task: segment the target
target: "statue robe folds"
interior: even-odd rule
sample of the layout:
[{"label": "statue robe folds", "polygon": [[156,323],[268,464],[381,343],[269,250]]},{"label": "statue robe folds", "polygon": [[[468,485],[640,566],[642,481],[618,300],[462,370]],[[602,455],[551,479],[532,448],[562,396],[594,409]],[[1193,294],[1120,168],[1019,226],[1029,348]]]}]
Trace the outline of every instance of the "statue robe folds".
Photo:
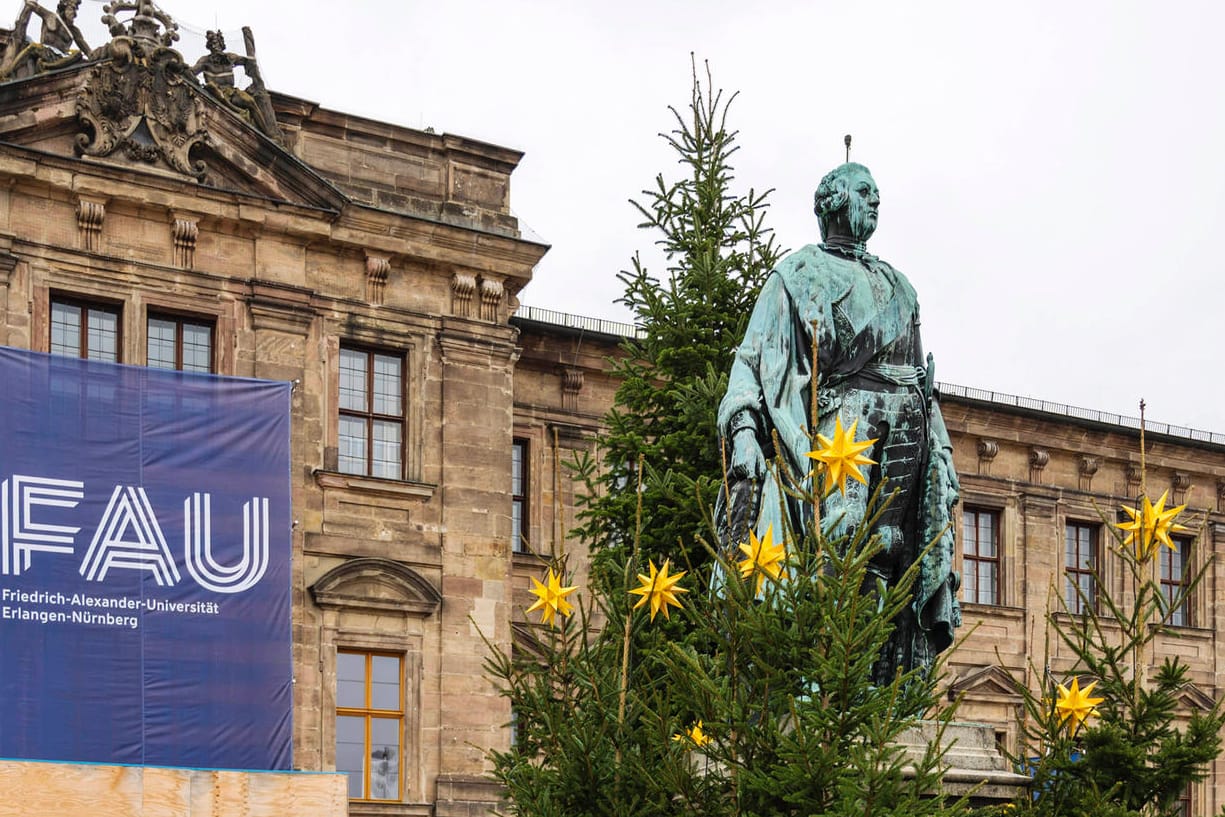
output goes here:
[{"label": "statue robe folds", "polygon": [[[900,618],[875,674],[883,683],[899,668],[930,667],[936,653],[950,646],[961,617],[956,595],[960,580],[953,568],[954,534],[950,523],[959,488],[952,462],[951,445],[937,404],[931,396],[930,360],[923,360],[916,294],[904,275],[868,253],[810,245],[787,256],[765,281],[732,367],[728,389],[719,409],[720,434],[730,443],[735,433],[751,427],[768,462],[780,459],[797,479],[810,472],[815,462],[804,455],[817,446],[810,434],[813,321],[818,331],[818,432],[832,438],[837,417],[846,430],[858,419],[857,440],[879,438],[867,455],[877,462],[867,474],[868,485],[849,480],[845,496],[836,490],[822,501],[821,523],[827,536],[840,537],[862,523],[871,493],[887,478],[887,493],[898,492],[873,529],[884,545],[870,568],[876,576],[891,583],[917,559],[930,541],[940,539],[923,559],[911,606]],[[745,539],[749,525],[762,537],[771,526],[776,542],[789,530],[799,539],[812,523],[810,506],[783,493],[769,474],[755,492],[733,484],[732,531],[721,531],[731,547]],[[720,506],[718,523],[726,528],[727,510]]]}]

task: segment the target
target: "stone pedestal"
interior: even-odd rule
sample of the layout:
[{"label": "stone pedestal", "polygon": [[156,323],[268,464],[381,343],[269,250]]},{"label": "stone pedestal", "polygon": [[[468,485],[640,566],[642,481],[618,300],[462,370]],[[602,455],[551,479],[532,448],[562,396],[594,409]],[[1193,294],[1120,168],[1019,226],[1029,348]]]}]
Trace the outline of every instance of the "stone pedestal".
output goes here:
[{"label": "stone pedestal", "polygon": [[[974,806],[997,805],[1015,799],[1029,787],[1031,779],[1014,771],[997,745],[995,727],[985,724],[953,721],[944,731],[942,741],[947,748],[944,761],[948,767],[943,779],[943,789],[946,794],[959,796],[971,793],[971,801]],[[921,757],[929,744],[937,740],[938,724],[931,722],[923,722],[903,733],[898,741],[911,757]]]}]

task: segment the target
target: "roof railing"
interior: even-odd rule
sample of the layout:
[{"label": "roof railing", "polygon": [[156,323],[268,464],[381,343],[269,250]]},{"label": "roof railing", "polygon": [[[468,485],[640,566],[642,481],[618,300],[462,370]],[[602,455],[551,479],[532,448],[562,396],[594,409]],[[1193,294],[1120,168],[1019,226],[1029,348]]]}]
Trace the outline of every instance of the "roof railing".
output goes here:
[{"label": "roof railing", "polygon": [[[1042,413],[1135,430],[1140,429],[1140,419],[1132,417],[1027,397],[940,382],[937,387],[942,394],[1002,406],[1014,407]],[[642,330],[634,324],[586,317],[521,304],[514,317],[545,324],[627,338],[642,336]],[[1225,433],[1209,432],[1176,425],[1145,420],[1145,429],[1149,433],[1225,446]]]},{"label": "roof railing", "polygon": [[556,326],[628,338],[641,336],[641,330],[633,324],[608,320],[580,316],[553,310],[524,305],[520,305],[513,316],[521,319]]},{"label": "roof railing", "polygon": [[[944,383],[939,383],[937,387],[941,394],[998,405],[1015,407],[1053,415],[1075,418],[1091,422],[1138,430],[1142,424],[1138,418],[1032,398]],[[1182,426],[1146,420],[1144,424],[1146,432],[1162,435],[1221,445],[1225,445],[1225,434],[1194,429]]]}]

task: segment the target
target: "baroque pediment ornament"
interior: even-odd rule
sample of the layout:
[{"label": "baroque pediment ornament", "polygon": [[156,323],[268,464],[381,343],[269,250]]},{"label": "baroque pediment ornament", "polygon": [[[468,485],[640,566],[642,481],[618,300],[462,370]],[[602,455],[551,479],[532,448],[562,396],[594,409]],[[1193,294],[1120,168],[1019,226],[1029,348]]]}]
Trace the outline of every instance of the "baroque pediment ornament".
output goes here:
[{"label": "baroque pediment ornament", "polygon": [[[153,164],[161,161],[176,171],[202,180],[207,170],[204,161],[191,161],[190,154],[194,148],[207,142],[202,102],[194,89],[195,78],[179,53],[170,46],[178,37],[176,24],[149,0],[132,3],[121,0],[106,5],[104,19],[114,36],[104,50],[109,58],[91,68],[77,100],[76,111],[84,129],[76,138],[76,151],[82,155],[102,157],[121,151],[131,159]],[[115,15],[122,12],[135,12],[128,23],[121,22]]]}]

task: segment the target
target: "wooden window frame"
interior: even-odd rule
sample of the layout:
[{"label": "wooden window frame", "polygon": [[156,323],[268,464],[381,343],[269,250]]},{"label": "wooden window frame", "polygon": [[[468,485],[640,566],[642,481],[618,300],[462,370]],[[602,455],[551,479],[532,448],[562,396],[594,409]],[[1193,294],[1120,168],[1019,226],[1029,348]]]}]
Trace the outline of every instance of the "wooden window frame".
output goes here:
[{"label": "wooden window frame", "polygon": [[[1190,549],[1192,541],[1190,537],[1176,536],[1170,538],[1177,546],[1177,550],[1159,546],[1159,582],[1168,609],[1173,598],[1189,584],[1188,571],[1190,560]],[[1194,627],[1191,599],[1187,596],[1179,608],[1168,612],[1170,625],[1180,627]],[[1180,561],[1180,579],[1174,580],[1169,578],[1172,561],[1176,556]],[[1177,620],[1181,616],[1181,621]]]},{"label": "wooden window frame", "polygon": [[[48,351],[53,354],[60,354],[53,351],[52,335],[55,324],[54,318],[56,305],[72,306],[81,310],[81,321],[78,327],[79,339],[79,350],[76,356],[81,359],[101,360],[105,362],[123,362],[123,311],[122,304],[82,298],[74,295],[51,292],[48,299],[47,332]],[[113,315],[116,319],[115,338],[115,359],[110,361],[100,358],[90,358],[89,353],[89,314],[91,310]]]},{"label": "wooden window frame", "polygon": [[[1070,519],[1065,521],[1064,556],[1064,597],[1068,612],[1074,615],[1084,615],[1084,600],[1072,588],[1079,586],[1079,579],[1086,575],[1090,581],[1090,591],[1088,595],[1088,603],[1096,611],[1100,588],[1101,528],[1099,524]],[[1083,530],[1088,533],[1088,543],[1092,551],[1089,559],[1085,559],[1081,549],[1082,544],[1080,534]],[[1068,549],[1073,532],[1075,530],[1075,562],[1070,564]]]},{"label": "wooden window frame", "polygon": [[[974,576],[975,598],[962,597],[968,603],[996,606],[1002,605],[1002,582],[1003,570],[1001,537],[1002,515],[1000,509],[971,505],[967,505],[963,510],[962,539],[962,559],[963,587],[967,586],[964,577]],[[977,533],[982,530],[981,519],[991,519],[991,529],[994,536],[995,556],[984,556],[979,553],[980,543]],[[993,587],[989,599],[984,600],[982,590],[978,580],[979,575],[978,568],[985,564],[992,566]],[[975,523],[973,527],[975,534],[972,541],[966,519],[969,514],[975,515]]]},{"label": "wooden window frame", "polygon": [[[406,655],[398,652],[341,647],[337,649],[337,664],[341,654],[359,655],[365,659],[365,672],[364,707],[344,707],[337,703],[334,717],[358,717],[364,719],[365,727],[364,735],[362,797],[355,798],[349,797],[350,801],[383,803],[402,801],[405,789],[405,760],[407,753],[405,729],[406,717],[406,690],[405,677]],[[373,798],[369,796],[371,789],[371,766],[370,762],[372,721],[381,720],[395,721],[397,739],[399,743],[397,781],[397,789],[394,798]],[[395,658],[398,662],[397,681],[400,707],[396,710],[377,709],[372,707],[373,661],[375,657]]]},{"label": "wooden window frame", "polygon": [[[353,343],[340,344],[340,361],[346,351],[362,354],[366,357],[365,394],[367,409],[363,411],[343,408],[340,404],[340,383],[342,368],[338,368],[336,399],[338,444],[341,437],[340,418],[349,417],[361,419],[366,427],[365,468],[360,472],[346,471],[341,467],[338,457],[337,470],[342,473],[377,479],[391,479],[402,481],[406,480],[408,440],[408,360],[404,353],[388,349]],[[399,364],[400,398],[400,413],[396,415],[379,414],[374,411],[375,381],[374,363],[377,355],[397,360]],[[374,429],[376,421],[398,424],[400,431],[399,461],[395,477],[388,477],[374,474]]]},{"label": "wooden window frame", "polygon": [[[530,528],[529,500],[530,494],[529,468],[530,464],[530,441],[524,438],[514,438],[512,444],[511,500],[512,504],[512,551],[516,553],[531,553],[529,532]],[[519,528],[517,534],[514,528],[515,513],[518,509]],[[515,481],[517,477],[519,484],[519,490],[515,491]]]},{"label": "wooden window frame", "polygon": [[1184,815],[1184,817],[1190,817],[1194,814],[1193,807],[1194,800],[1193,793],[1193,788],[1194,784],[1188,783],[1175,801],[1178,807],[1178,814]]},{"label": "wooden window frame", "polygon": [[[209,328],[209,361],[207,373],[214,375],[217,371],[217,320],[213,317],[204,317],[192,314],[178,313],[161,310],[149,309],[146,313],[145,325],[146,341],[145,345],[146,365],[152,368],[157,368],[169,371],[183,371],[183,352],[184,328],[186,324]],[[173,323],[175,328],[174,353],[174,367],[154,366],[149,361],[149,345],[152,337],[149,330],[151,322],[155,320],[165,321]],[[196,369],[189,369],[189,373],[206,373]]]}]

